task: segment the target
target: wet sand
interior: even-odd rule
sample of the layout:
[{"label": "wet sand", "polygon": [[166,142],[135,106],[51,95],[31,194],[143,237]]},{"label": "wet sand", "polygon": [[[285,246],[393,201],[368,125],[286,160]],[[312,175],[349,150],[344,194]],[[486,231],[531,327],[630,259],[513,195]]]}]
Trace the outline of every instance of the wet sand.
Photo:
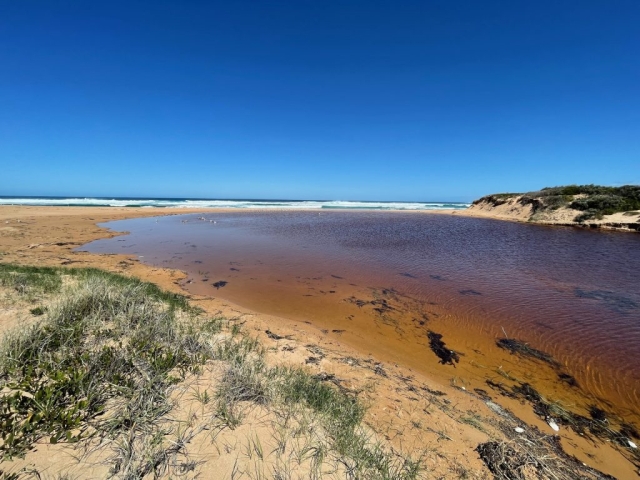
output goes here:
[{"label": "wet sand", "polygon": [[[98,255],[71,250],[92,240],[119,235],[96,226],[97,223],[120,219],[185,213],[184,209],[164,210],[85,208],[51,208],[7,207],[0,210],[2,225],[1,262],[50,265],[91,266],[129,273],[155,282],[167,289],[181,291],[183,287],[196,298],[211,297],[209,308],[251,315],[246,307],[271,314],[256,317],[256,324],[266,324],[276,329],[307,331],[337,349],[353,349],[378,361],[396,364],[410,375],[423,374],[445,386],[464,387],[468,392],[475,388],[486,390],[487,369],[496,381],[505,380],[496,365],[510,377],[535,380],[538,388],[570,405],[586,406],[583,394],[558,382],[558,369],[503,352],[495,347],[495,332],[455,328],[455,316],[442,305],[428,305],[389,289],[355,283],[339,274],[292,278],[272,270],[270,281],[261,283],[271,286],[257,293],[254,287],[242,286],[241,277],[249,285],[260,272],[261,265],[225,265],[229,273],[223,277],[211,278],[212,282],[203,282],[195,275],[186,275],[174,269],[146,265],[130,253],[114,255]],[[454,366],[439,363],[430,347],[426,333],[429,329],[443,334],[446,345],[462,354],[461,362]],[[630,471],[606,458],[612,454],[601,448],[593,451],[594,463],[623,478]],[[510,407],[522,418],[541,428],[549,428],[533,414],[529,406],[506,398],[498,398],[500,402]],[[580,439],[566,432],[566,449],[586,459],[585,453],[590,447],[580,444]],[[213,280],[231,282],[220,288],[212,287]],[[339,293],[340,301],[326,301]],[[254,292],[251,302],[246,301],[248,292]],[[416,348],[407,348],[408,343]]]}]

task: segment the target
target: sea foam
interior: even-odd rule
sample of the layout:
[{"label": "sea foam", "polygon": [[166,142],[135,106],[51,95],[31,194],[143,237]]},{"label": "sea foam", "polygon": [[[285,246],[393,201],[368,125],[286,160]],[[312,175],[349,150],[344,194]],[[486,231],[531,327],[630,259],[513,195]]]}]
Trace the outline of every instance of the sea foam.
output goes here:
[{"label": "sea foam", "polygon": [[445,202],[386,202],[364,201],[316,201],[308,200],[302,201],[292,200],[242,200],[188,199],[151,199],[129,198],[96,198],[86,197],[82,198],[42,197],[0,197],[0,205],[62,206],[96,206],[129,207],[164,208],[168,207],[181,208],[226,208],[249,209],[288,209],[301,210],[334,209],[383,210],[423,210],[464,209],[469,207],[469,203]]}]

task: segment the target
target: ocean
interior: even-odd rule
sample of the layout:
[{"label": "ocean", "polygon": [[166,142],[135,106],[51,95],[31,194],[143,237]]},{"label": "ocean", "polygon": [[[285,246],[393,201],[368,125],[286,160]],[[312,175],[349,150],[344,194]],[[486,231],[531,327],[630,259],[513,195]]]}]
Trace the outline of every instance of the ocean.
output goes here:
[{"label": "ocean", "polygon": [[334,209],[381,210],[397,211],[408,210],[412,211],[454,209],[464,209],[469,207],[470,203],[452,202],[405,202],[369,201],[313,200],[278,200],[256,199],[199,199],[177,198],[139,198],[105,197],[17,197],[1,196],[0,205],[62,206],[78,206],[160,208],[226,208],[249,209],[300,210]]}]

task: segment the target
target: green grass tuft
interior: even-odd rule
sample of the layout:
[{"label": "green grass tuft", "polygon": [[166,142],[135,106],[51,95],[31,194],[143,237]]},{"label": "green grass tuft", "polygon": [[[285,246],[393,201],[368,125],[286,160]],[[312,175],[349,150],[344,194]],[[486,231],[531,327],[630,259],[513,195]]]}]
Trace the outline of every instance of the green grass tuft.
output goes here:
[{"label": "green grass tuft", "polygon": [[[74,442],[82,437],[89,424],[99,431],[112,431],[123,425],[132,425],[142,417],[157,416],[166,410],[166,389],[178,378],[202,364],[213,354],[210,348],[196,335],[181,328],[176,320],[176,309],[184,305],[171,296],[157,293],[146,284],[125,279],[113,282],[114,276],[82,271],[77,284],[62,293],[60,301],[50,309],[45,318],[29,328],[6,338],[0,352],[0,387],[7,392],[0,396],[0,454],[5,457],[22,456],[39,438],[48,437],[53,444],[61,441]],[[106,403],[111,399],[122,405],[108,422],[95,421],[104,411]],[[40,286],[41,278],[35,277],[34,282]]]}]

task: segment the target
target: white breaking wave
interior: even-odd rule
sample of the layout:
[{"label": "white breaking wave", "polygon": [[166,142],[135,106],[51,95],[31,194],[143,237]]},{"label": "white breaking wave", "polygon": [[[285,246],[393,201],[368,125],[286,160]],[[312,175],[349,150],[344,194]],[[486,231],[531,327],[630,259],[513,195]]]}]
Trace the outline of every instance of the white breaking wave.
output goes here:
[{"label": "white breaking wave", "polygon": [[95,206],[160,208],[164,207],[187,208],[226,208],[249,209],[294,209],[298,210],[333,209],[391,210],[428,210],[451,209],[463,209],[469,207],[469,203],[443,202],[370,202],[348,201],[291,201],[247,200],[199,200],[177,199],[132,199],[116,198],[112,199],[102,198],[37,198],[33,197],[21,198],[6,198],[0,198],[0,205],[62,206]]}]

